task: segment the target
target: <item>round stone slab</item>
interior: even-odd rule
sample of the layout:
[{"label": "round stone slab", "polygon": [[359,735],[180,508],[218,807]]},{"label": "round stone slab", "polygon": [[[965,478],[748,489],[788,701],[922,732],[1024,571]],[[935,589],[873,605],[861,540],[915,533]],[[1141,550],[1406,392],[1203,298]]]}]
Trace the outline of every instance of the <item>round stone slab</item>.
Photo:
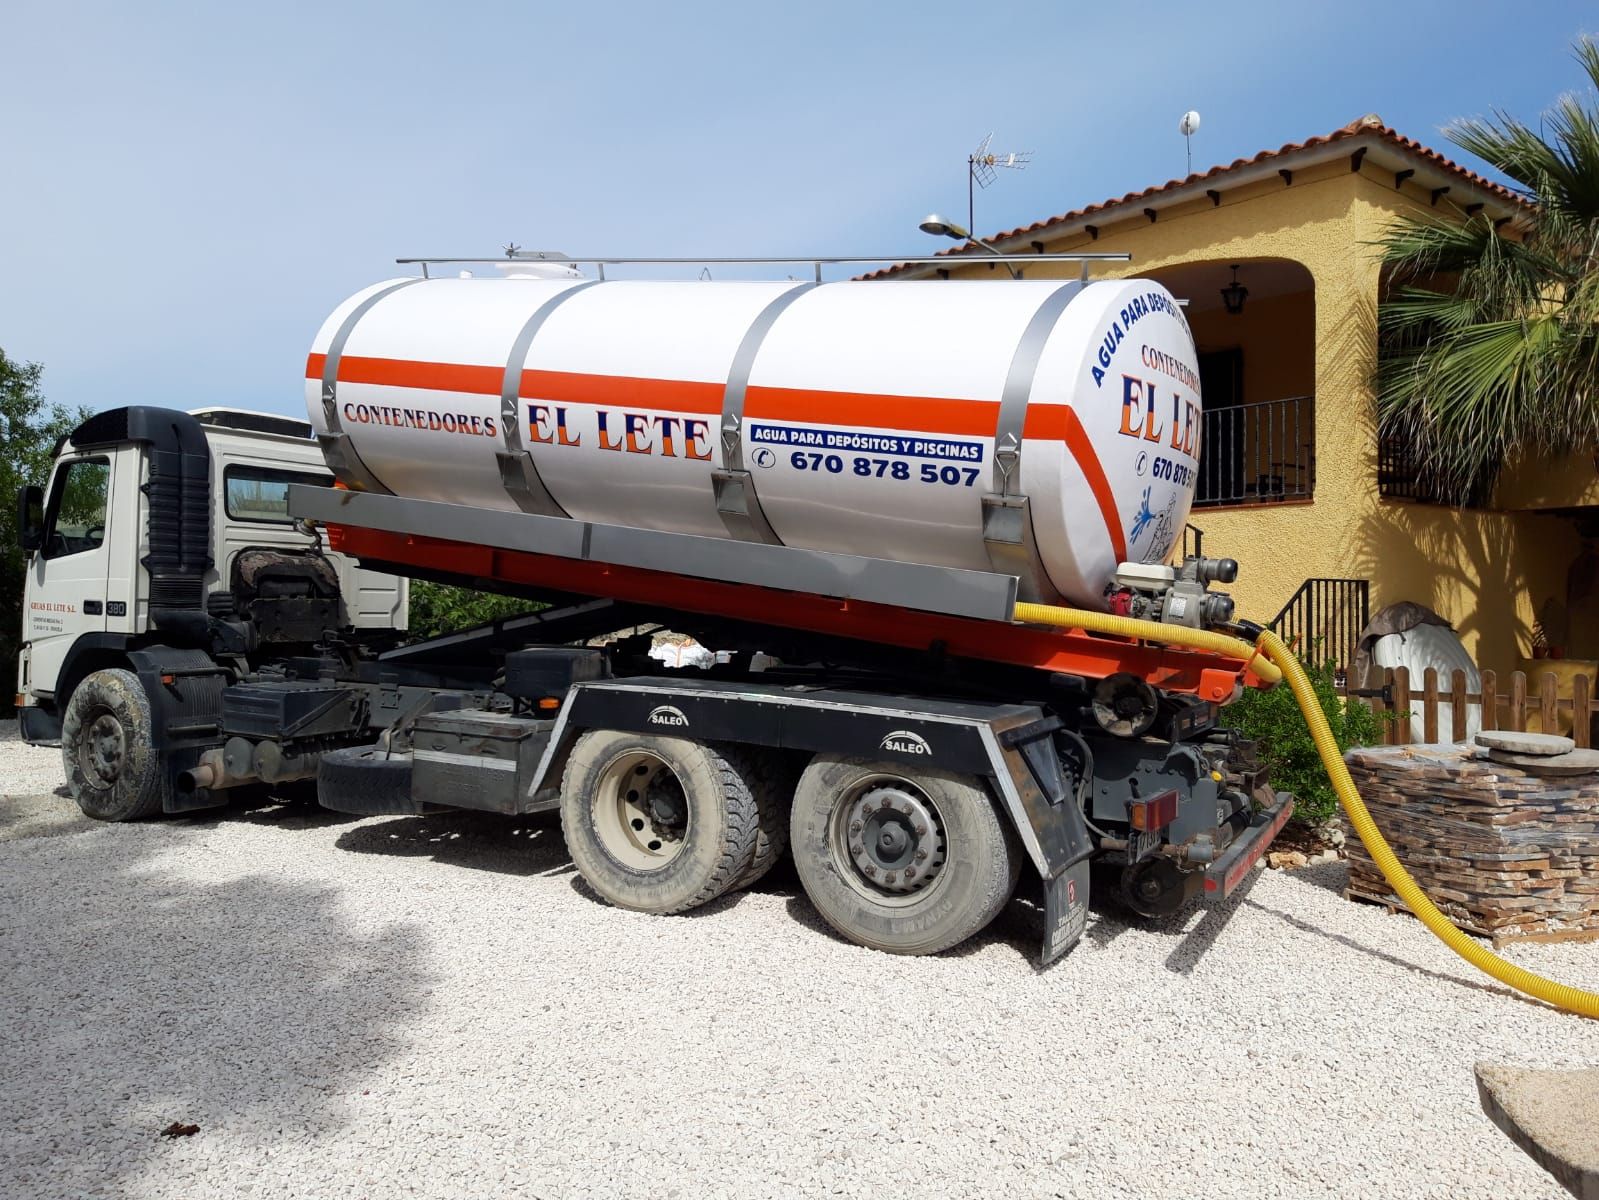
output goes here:
[{"label": "round stone slab", "polygon": [[1575,742],[1569,737],[1558,735],[1500,730],[1479,732],[1476,736],[1476,744],[1495,750],[1524,755],[1550,756],[1564,754],[1575,749]]},{"label": "round stone slab", "polygon": [[1599,750],[1589,749],[1574,749],[1563,754],[1553,755],[1536,755],[1516,754],[1498,750],[1490,750],[1487,757],[1493,762],[1522,769],[1537,775],[1548,776],[1563,776],[1599,773]]}]

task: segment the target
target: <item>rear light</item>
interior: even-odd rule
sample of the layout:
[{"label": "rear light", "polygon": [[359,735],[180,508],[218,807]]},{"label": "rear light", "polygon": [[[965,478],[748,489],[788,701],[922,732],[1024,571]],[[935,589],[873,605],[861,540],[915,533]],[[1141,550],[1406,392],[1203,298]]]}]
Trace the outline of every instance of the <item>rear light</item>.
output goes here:
[{"label": "rear light", "polygon": [[1179,793],[1173,788],[1150,798],[1128,802],[1129,822],[1134,830],[1148,833],[1165,828],[1175,820],[1178,811]]},{"label": "rear light", "polygon": [[553,697],[544,697],[537,700],[537,707],[543,711],[554,711],[560,708],[562,703],[561,699]]}]

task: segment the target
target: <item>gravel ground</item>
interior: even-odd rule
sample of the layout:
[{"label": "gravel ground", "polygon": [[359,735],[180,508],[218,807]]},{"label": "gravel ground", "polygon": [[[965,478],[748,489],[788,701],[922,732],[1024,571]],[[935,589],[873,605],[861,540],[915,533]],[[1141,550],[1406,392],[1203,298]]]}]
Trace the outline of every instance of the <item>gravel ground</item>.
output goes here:
[{"label": "gravel ground", "polygon": [[[1479,1112],[1473,1060],[1562,1068],[1599,1063],[1599,1026],[1520,999],[1474,973],[1410,919],[1341,900],[1342,865],[1257,874],[1241,898],[1152,930],[1102,911],[1070,958],[1044,973],[1031,966],[1040,923],[1021,902],[969,946],[935,959],[898,959],[846,945],[821,927],[790,874],[686,917],[658,918],[604,908],[576,880],[554,823],[478,816],[350,819],[303,807],[273,806],[128,826],[18,827],[11,796],[0,803],[0,975],[7,1041],[0,1053],[0,1195],[10,1197],[745,1196],[917,1193],[938,1196],[1225,1196],[1558,1197],[1564,1194]],[[32,805],[63,809],[55,756],[0,739],[0,791],[38,790]],[[1519,948],[1515,960],[1574,984],[1599,987],[1599,946]],[[173,1121],[200,1126],[190,1138],[157,1137]]]},{"label": "gravel ground", "polygon": [[0,720],[0,796],[9,797],[48,793],[64,785],[61,753],[59,749],[28,746],[20,741],[17,723],[13,720]]}]

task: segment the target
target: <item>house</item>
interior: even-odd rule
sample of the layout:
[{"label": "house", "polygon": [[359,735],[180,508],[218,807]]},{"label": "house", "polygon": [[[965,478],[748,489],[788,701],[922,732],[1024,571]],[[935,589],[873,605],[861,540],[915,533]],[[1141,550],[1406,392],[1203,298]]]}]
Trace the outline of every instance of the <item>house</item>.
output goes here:
[{"label": "house", "polygon": [[[1460,220],[1483,212],[1513,238],[1526,228],[1530,210],[1524,198],[1367,116],[1327,134],[987,238],[1003,253],[1131,252],[1131,263],[1094,263],[1093,277],[1127,274],[1155,278],[1183,300],[1199,353],[1205,413],[1198,493],[1185,539],[1188,548],[1235,558],[1242,568],[1234,591],[1241,614],[1267,622],[1280,614],[1342,656],[1366,612],[1406,599],[1424,604],[1451,620],[1480,664],[1513,671],[1530,652],[1540,617],[1551,641],[1599,659],[1599,581],[1599,471],[1591,459],[1516,466],[1482,504],[1461,509],[1433,502],[1407,455],[1376,436],[1372,385],[1378,309],[1387,282],[1374,243],[1401,214],[1422,214]],[[995,269],[975,247],[948,250],[949,266],[892,266],[872,278],[984,277]],[[1076,273],[1075,265],[1054,263],[1024,270],[1029,279]]]}]

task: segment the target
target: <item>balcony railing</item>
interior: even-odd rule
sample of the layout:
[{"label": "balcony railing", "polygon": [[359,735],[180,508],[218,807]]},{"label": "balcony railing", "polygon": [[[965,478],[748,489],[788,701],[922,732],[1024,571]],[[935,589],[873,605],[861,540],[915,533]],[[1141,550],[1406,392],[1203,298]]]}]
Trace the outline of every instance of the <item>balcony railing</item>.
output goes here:
[{"label": "balcony railing", "polygon": [[1315,577],[1306,580],[1272,620],[1270,627],[1310,663],[1317,665],[1330,661],[1334,664],[1336,686],[1344,688],[1348,668],[1357,652],[1360,638],[1370,618],[1370,584],[1366,579]]},{"label": "balcony railing", "polygon": [[1489,490],[1486,484],[1479,484],[1463,495],[1449,492],[1427,467],[1408,439],[1402,434],[1380,434],[1378,440],[1377,466],[1379,495],[1386,499],[1399,499],[1431,504],[1482,507],[1488,503]]},{"label": "balcony railing", "polygon": [[1201,450],[1195,506],[1280,502],[1313,496],[1315,467],[1314,396],[1300,396],[1206,410],[1203,414]]}]

